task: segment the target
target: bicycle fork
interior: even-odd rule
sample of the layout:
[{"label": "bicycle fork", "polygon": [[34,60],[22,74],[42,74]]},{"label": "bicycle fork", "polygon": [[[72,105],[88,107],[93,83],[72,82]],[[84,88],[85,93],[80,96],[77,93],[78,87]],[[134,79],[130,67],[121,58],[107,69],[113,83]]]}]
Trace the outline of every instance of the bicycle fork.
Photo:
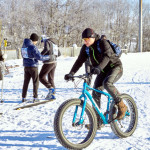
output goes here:
[{"label": "bicycle fork", "polygon": [[[86,106],[87,98],[84,94],[84,100],[82,109],[79,121],[76,123],[75,123],[78,109],[78,106],[76,106],[73,119],[73,124],[72,122],[73,126],[77,126],[83,124],[84,120],[83,115],[84,117],[84,113]],[[80,96],[83,97],[83,95]]]}]

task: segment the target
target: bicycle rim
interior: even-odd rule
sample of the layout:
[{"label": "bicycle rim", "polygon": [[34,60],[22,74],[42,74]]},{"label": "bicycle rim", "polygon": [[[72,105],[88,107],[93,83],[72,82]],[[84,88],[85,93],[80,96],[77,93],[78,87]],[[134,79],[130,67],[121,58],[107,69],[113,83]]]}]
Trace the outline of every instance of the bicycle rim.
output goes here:
[{"label": "bicycle rim", "polygon": [[[57,137],[61,144],[67,148],[74,149],[81,149],[87,147],[93,140],[95,136],[96,132],[96,126],[94,122],[96,121],[96,117],[95,114],[90,106],[87,106],[85,110],[84,115],[83,117],[84,121],[82,125],[78,125],[78,124],[82,109],[82,104],[81,100],[76,99],[76,102],[75,100],[71,100],[61,107],[59,114],[59,118],[58,116],[57,116],[57,120],[55,127],[55,132]],[[78,107],[78,109],[76,118],[75,125],[72,124],[74,113],[77,105]],[[90,129],[88,129],[84,126],[87,124],[89,124],[91,125]]]},{"label": "bicycle rim", "polygon": [[[122,94],[122,99],[127,107],[128,109],[124,118],[118,121],[119,120],[115,120],[111,123],[111,127],[114,133],[118,136],[122,138],[130,136],[134,133],[135,130],[137,125],[138,115],[137,108],[135,103],[133,99],[129,95],[125,94],[123,96]],[[113,113],[113,118],[115,118],[117,114],[117,111],[114,115]]]}]

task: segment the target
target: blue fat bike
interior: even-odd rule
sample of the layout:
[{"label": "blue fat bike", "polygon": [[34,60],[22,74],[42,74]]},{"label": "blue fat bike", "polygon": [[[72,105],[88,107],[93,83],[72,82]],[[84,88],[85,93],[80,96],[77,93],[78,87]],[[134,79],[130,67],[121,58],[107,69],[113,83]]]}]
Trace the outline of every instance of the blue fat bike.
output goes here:
[{"label": "blue fat bike", "polygon": [[[55,134],[58,140],[62,145],[68,149],[74,149],[76,150],[85,148],[90,145],[94,138],[96,134],[97,130],[97,119],[95,111],[98,113],[102,121],[102,125],[105,125],[110,124],[110,126],[112,130],[117,136],[121,138],[125,138],[131,136],[134,132],[136,128],[138,120],[138,113],[136,105],[133,99],[130,95],[125,94],[121,94],[121,98],[128,108],[125,115],[123,119],[119,120],[115,119],[117,115],[118,111],[117,107],[118,108],[110,94],[90,87],[87,83],[87,81],[89,77],[89,75],[85,74],[84,75],[74,76],[73,75],[73,79],[78,78],[80,78],[84,80],[82,92],[81,96],[78,98],[70,99],[61,104],[57,111],[55,115],[54,122],[54,128]],[[108,100],[106,103],[106,111],[104,114],[99,108],[93,99],[91,93],[90,95],[90,90],[93,90],[106,96]],[[87,102],[88,98],[91,102],[89,105]],[[89,128],[86,127],[87,124],[89,124]]]}]

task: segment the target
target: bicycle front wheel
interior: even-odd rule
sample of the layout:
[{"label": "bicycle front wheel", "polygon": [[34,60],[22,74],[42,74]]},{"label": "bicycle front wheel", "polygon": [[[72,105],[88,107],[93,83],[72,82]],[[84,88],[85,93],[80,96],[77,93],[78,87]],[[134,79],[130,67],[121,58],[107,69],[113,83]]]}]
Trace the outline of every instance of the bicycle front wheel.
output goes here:
[{"label": "bicycle front wheel", "polygon": [[[83,118],[84,122],[80,125],[78,125],[82,109],[83,103],[83,101],[79,99],[71,99],[66,101],[60,106],[55,115],[54,122],[54,128],[55,134],[57,138],[62,145],[68,149],[82,149],[88,146],[93,140],[95,136],[97,129],[97,121],[95,112],[89,104],[86,104],[86,106]],[[74,125],[73,123],[73,119],[75,111],[76,109],[76,117]],[[91,125],[89,129],[85,128],[86,123],[87,124]],[[78,109],[75,108],[78,107]]]},{"label": "bicycle front wheel", "polygon": [[111,105],[110,112],[109,117],[110,115],[110,121],[113,120],[115,121],[112,121],[111,124],[111,128],[116,135],[121,138],[124,138],[132,135],[134,132],[137,126],[138,118],[138,114],[137,107],[133,99],[130,95],[124,94],[122,94],[121,97],[123,101],[127,107],[128,109],[126,113],[124,118],[120,120],[115,120],[113,119],[116,118],[117,114],[117,107],[113,102]]}]

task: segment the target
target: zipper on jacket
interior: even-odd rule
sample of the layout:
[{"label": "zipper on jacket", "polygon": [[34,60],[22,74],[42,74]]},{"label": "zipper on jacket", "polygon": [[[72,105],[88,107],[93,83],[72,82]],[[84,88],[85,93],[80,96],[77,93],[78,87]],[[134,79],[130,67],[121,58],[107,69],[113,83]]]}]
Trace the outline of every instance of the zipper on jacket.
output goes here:
[{"label": "zipper on jacket", "polygon": [[99,63],[95,57],[94,50],[91,46],[90,48],[92,49],[93,53],[93,57],[97,64],[99,64]]}]

